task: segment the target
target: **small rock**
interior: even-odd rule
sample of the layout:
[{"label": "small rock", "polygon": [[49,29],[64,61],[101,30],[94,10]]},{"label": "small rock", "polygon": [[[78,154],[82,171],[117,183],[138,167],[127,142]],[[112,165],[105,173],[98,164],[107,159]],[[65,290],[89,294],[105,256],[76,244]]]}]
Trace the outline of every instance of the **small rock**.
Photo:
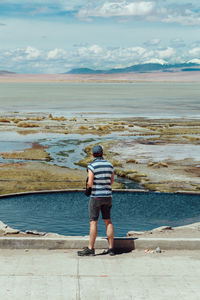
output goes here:
[{"label": "small rock", "polygon": [[16,234],[20,233],[20,230],[16,229],[14,229],[10,227],[6,224],[1,221],[0,222],[0,231],[4,231],[3,232],[4,235],[11,234]]},{"label": "small rock", "polygon": [[40,232],[36,231],[26,230],[25,233],[28,234],[37,235],[42,236],[46,235],[46,232]]},{"label": "small rock", "polygon": [[59,238],[64,237],[66,236],[55,233],[48,233],[44,236],[46,237],[55,238]]},{"label": "small rock", "polygon": [[133,236],[138,235],[142,235],[146,232],[140,231],[129,231],[127,234],[127,236]]},{"label": "small rock", "polygon": [[16,234],[20,233],[20,230],[11,228],[9,227],[7,227],[4,232],[5,236],[7,234]]},{"label": "small rock", "polygon": [[7,228],[8,227],[7,224],[6,224],[1,221],[0,222],[0,230],[4,231],[6,227]]},{"label": "small rock", "polygon": [[161,251],[160,247],[157,247],[156,249],[156,253],[161,253]]},{"label": "small rock", "polygon": [[174,229],[170,226],[162,226],[157,228],[156,228],[150,231],[154,232],[152,233],[159,232],[160,232],[168,230],[172,230]]}]

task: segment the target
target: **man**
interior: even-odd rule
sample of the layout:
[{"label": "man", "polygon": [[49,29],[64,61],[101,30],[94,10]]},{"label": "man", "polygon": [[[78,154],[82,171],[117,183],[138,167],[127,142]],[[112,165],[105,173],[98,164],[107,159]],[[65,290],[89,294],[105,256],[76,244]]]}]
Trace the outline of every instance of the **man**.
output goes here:
[{"label": "man", "polygon": [[92,151],[94,158],[93,162],[88,165],[88,177],[87,188],[91,188],[91,194],[88,209],[89,207],[90,227],[90,234],[89,245],[81,251],[77,251],[79,256],[91,256],[95,255],[95,251],[94,247],[97,234],[97,225],[100,209],[106,226],[106,233],[108,238],[109,248],[107,253],[114,256],[114,229],[112,224],[111,219],[110,213],[112,205],[112,191],[111,186],[114,180],[114,170],[112,164],[103,158],[103,149],[99,144],[93,147]]}]

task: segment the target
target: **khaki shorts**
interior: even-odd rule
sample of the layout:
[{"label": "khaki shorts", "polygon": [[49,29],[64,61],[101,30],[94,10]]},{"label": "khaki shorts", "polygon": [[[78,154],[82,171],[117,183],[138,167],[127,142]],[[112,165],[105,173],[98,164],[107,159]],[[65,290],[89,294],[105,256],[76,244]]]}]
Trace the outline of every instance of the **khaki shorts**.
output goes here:
[{"label": "khaki shorts", "polygon": [[92,222],[92,220],[94,221],[98,220],[99,216],[99,212],[101,211],[102,217],[104,219],[110,219],[111,217],[112,198],[113,197],[91,197],[89,203],[88,207],[89,211],[89,217]]}]

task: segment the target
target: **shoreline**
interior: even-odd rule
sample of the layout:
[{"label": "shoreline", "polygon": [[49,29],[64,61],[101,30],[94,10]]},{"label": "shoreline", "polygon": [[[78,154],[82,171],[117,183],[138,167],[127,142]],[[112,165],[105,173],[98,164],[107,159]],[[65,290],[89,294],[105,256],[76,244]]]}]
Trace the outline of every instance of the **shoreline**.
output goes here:
[{"label": "shoreline", "polygon": [[189,72],[176,72],[172,73],[162,72],[140,73],[127,73],[119,74],[121,73],[113,74],[11,74],[3,75],[5,74],[0,75],[0,83],[6,82],[21,83],[19,82],[26,83],[34,82],[41,83],[49,83],[53,82],[62,83],[88,83],[124,83],[147,82],[151,83],[156,82],[175,82],[179,83],[184,82],[200,82],[200,72],[191,71]]},{"label": "shoreline", "polygon": [[[125,239],[123,238],[131,239],[135,239],[146,238],[150,240],[162,238],[167,239],[177,239],[184,238],[182,239],[193,238],[200,238],[200,222],[196,222],[198,223],[194,223],[186,225],[172,227],[167,225],[159,227],[154,228],[150,230],[138,231],[134,231],[131,228],[124,237],[120,237],[119,239]],[[0,220],[0,237],[5,239],[14,237],[19,238],[33,238],[35,239],[40,238],[44,239],[53,238],[65,238],[70,237],[75,239],[78,237],[76,236],[63,235],[58,233],[52,232],[40,232],[36,230],[29,230],[28,227],[25,232],[15,228],[10,227],[6,224]],[[86,237],[88,236],[82,236],[82,238]]]}]

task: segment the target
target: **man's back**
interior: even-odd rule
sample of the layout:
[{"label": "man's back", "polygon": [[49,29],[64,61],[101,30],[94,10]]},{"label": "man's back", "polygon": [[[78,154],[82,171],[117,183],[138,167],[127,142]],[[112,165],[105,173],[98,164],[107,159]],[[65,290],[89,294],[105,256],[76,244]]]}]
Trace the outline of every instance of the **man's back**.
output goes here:
[{"label": "man's back", "polygon": [[99,158],[95,158],[93,162],[88,165],[88,169],[91,170],[94,175],[91,197],[111,197],[112,195],[111,183],[111,179],[113,172],[113,167],[111,163],[110,163],[102,157],[97,157]]}]

